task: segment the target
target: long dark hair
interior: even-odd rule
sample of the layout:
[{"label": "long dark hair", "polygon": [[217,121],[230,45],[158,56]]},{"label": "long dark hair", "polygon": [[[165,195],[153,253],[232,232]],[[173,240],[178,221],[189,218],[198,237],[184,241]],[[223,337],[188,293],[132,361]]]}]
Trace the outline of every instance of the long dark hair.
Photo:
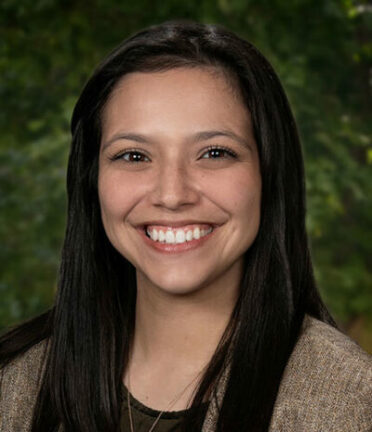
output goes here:
[{"label": "long dark hair", "polygon": [[115,250],[106,237],[101,220],[97,189],[98,158],[101,135],[101,112],[112,90],[125,74],[136,71],[148,72],[162,71],[178,67],[214,67],[223,71],[236,82],[250,112],[259,153],[262,182],[261,222],[257,237],[245,255],[245,271],[241,281],[240,294],[229,324],[201,381],[192,403],[192,409],[183,424],[183,431],[200,429],[202,418],[198,413],[201,402],[210,396],[223,370],[227,352],[231,361],[225,395],[219,411],[217,431],[267,431],[282,374],[295,344],[306,313],[331,324],[336,325],[320,298],[315,284],[305,228],[305,193],[303,159],[296,125],[283,89],[270,64],[254,46],[219,26],[177,21],[151,27],[126,40],[105,59],[87,83],[75,107],[71,125],[73,139],[68,166],[67,186],[68,194],[68,219],[60,269],[58,290],[54,307],[48,312],[2,337],[0,348],[1,362],[5,364],[41,340],[48,339],[45,371],[34,413],[33,431],[55,431],[61,423],[67,431],[119,431],[122,379],[127,363],[134,326],[136,291],[135,268]]}]

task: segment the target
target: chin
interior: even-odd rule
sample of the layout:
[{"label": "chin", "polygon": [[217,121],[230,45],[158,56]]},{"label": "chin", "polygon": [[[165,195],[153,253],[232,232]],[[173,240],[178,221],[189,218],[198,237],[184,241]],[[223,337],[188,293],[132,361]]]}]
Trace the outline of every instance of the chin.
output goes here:
[{"label": "chin", "polygon": [[207,285],[207,281],[205,279],[201,280],[197,280],[194,276],[192,279],[188,280],[188,278],[180,272],[172,276],[171,274],[168,274],[167,277],[156,277],[156,275],[152,278],[142,272],[138,272],[137,277],[139,279],[141,279],[140,284],[145,289],[150,289],[152,288],[165,294],[172,296],[186,296],[191,295],[203,289],[203,287]]},{"label": "chin", "polygon": [[165,284],[155,284],[155,286],[165,294],[167,294],[171,296],[185,296],[192,295],[196,293],[201,290],[202,290],[202,286],[200,285],[185,285],[185,283],[181,283],[183,284],[173,284],[169,285]]}]

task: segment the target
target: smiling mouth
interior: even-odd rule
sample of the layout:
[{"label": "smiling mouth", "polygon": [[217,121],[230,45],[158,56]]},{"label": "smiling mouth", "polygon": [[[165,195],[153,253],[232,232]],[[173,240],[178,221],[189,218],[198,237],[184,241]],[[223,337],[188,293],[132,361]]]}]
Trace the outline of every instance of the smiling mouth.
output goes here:
[{"label": "smiling mouth", "polygon": [[199,240],[214,231],[214,226],[206,224],[200,225],[194,224],[196,225],[190,225],[184,228],[161,227],[159,226],[156,227],[147,225],[143,227],[143,230],[147,238],[148,238],[157,243],[174,245],[186,243],[195,240]]}]

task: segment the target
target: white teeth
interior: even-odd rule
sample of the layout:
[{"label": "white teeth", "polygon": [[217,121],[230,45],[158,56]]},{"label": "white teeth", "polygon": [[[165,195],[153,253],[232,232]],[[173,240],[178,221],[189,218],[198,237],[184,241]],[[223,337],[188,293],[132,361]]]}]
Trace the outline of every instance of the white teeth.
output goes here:
[{"label": "white teeth", "polygon": [[167,231],[165,235],[165,237],[166,243],[171,244],[175,243],[175,236],[173,232],[174,231]]},{"label": "white teeth", "polygon": [[158,239],[160,242],[164,242],[166,238],[166,237],[163,231],[159,231],[159,234]]},{"label": "white teeth", "polygon": [[188,230],[186,233],[184,230],[180,229],[175,232],[168,230],[165,233],[161,230],[157,230],[154,228],[150,233],[147,229],[147,233],[153,241],[158,241],[163,243],[172,244],[179,244],[183,243],[188,242],[194,239],[199,239],[204,236],[212,232],[213,228],[211,227],[207,230],[201,230],[198,226],[193,230]]},{"label": "white teeth", "polygon": [[200,229],[197,227],[196,227],[193,232],[193,235],[195,239],[199,239],[200,237]]},{"label": "white teeth", "polygon": [[186,236],[184,231],[180,230],[179,229],[176,233],[176,243],[184,243],[186,240]]}]

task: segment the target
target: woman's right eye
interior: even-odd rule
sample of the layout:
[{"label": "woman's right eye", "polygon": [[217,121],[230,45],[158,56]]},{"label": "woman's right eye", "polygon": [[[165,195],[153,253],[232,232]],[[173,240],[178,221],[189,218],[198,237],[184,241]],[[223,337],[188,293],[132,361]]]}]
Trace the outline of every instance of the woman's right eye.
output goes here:
[{"label": "woman's right eye", "polygon": [[124,160],[125,162],[132,163],[136,163],[143,162],[143,160],[141,160],[141,156],[142,157],[149,159],[146,156],[139,152],[134,150],[129,150],[114,156],[112,160]]}]

